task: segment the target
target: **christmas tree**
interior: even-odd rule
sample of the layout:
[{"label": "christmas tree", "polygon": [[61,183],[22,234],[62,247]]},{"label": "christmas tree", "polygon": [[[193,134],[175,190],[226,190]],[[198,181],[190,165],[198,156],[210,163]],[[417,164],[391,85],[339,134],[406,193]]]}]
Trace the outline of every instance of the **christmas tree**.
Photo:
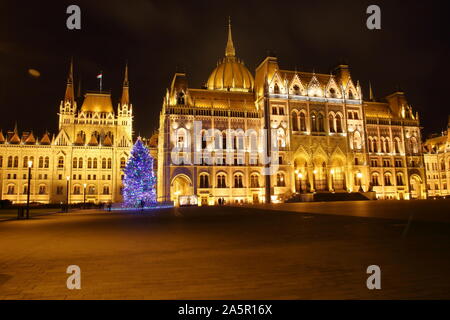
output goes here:
[{"label": "christmas tree", "polygon": [[156,203],[156,179],[153,168],[153,157],[149,154],[149,150],[147,148],[142,142],[140,138],[138,138],[131,152],[131,156],[128,161],[124,169],[124,178],[123,182],[124,186],[123,193],[124,205],[127,207],[141,207],[151,205]]}]

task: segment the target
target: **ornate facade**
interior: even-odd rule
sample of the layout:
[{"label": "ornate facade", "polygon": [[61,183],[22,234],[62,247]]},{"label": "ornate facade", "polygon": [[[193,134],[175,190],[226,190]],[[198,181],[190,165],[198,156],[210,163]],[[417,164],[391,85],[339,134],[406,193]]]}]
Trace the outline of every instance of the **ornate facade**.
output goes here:
[{"label": "ornate facade", "polygon": [[447,131],[443,132],[441,136],[434,137],[427,140],[424,144],[424,158],[426,169],[428,195],[432,197],[445,197],[450,195],[450,118],[449,116]]},{"label": "ornate facade", "polygon": [[24,132],[20,135],[17,129],[4,133],[0,131],[0,199],[7,199],[17,203],[27,202],[28,166],[31,165],[30,202],[55,203],[70,201],[68,203],[91,202],[114,202],[121,201],[121,168],[125,166],[132,143],[132,106],[129,100],[128,71],[126,67],[121,100],[116,111],[114,110],[110,94],[105,92],[87,93],[79,109],[74,95],[73,76],[73,64],[71,64],[64,98],[59,106],[59,131],[57,135],[46,133],[39,139],[33,132]]},{"label": "ornate facade", "polygon": [[371,98],[364,101],[360,84],[353,80],[347,65],[339,65],[332,74],[312,73],[281,69],[277,58],[269,56],[260,63],[253,75],[237,57],[229,25],[225,56],[219,62],[202,88],[189,88],[186,73],[176,73],[164,98],[160,118],[158,153],[158,195],[160,200],[178,202],[181,196],[197,195],[201,204],[215,204],[219,201],[249,203],[285,200],[295,193],[332,192],[353,192],[373,190],[380,199],[417,199],[426,197],[419,117],[408,104],[403,92],[396,92],[388,96],[385,102],[376,102]]}]

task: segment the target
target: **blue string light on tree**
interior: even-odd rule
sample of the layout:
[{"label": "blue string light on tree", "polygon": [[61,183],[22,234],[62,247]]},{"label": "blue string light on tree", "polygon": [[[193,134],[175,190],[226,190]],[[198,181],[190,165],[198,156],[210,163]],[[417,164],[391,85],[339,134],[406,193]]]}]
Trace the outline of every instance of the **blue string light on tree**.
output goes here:
[{"label": "blue string light on tree", "polygon": [[131,151],[131,155],[124,169],[124,177],[123,181],[124,187],[123,192],[124,206],[127,207],[137,208],[141,207],[154,205],[157,201],[156,196],[156,177],[153,168],[153,158],[150,154],[148,148],[143,143],[139,137]]}]

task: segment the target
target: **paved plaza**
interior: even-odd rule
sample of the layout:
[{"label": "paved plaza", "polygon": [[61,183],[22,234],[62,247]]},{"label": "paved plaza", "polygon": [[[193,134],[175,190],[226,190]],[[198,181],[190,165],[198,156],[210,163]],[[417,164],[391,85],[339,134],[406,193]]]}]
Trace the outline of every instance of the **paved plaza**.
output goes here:
[{"label": "paved plaza", "polygon": [[[450,202],[446,200],[424,201],[380,201],[286,204],[277,206],[243,207],[200,207],[163,209],[141,213],[97,211],[93,210],[38,216],[28,220],[0,222],[0,299],[413,299],[450,298],[450,226],[449,222]],[[366,286],[366,270],[369,265],[380,265],[382,290],[368,290]],[[66,268],[70,265],[78,265],[81,269],[81,290],[68,290]]]}]

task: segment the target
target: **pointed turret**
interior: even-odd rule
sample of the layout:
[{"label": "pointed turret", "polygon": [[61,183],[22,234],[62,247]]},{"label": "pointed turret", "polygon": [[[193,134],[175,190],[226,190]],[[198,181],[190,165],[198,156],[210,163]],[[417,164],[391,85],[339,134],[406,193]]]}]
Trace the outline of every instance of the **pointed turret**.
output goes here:
[{"label": "pointed turret", "polygon": [[123,84],[123,88],[121,101],[121,105],[128,105],[130,104],[129,99],[129,91],[128,72],[128,62],[125,67],[125,71]]},{"label": "pointed turret", "polygon": [[228,27],[228,37],[227,44],[225,52],[225,56],[228,57],[235,57],[235,50],[232,38],[231,23],[231,19],[229,16]]},{"label": "pointed turret", "polygon": [[371,83],[369,80],[369,99],[370,101],[374,101],[374,97],[372,88]]},{"label": "pointed turret", "polygon": [[0,131],[0,144],[2,144],[6,142],[6,140],[1,130]]},{"label": "pointed turret", "polygon": [[50,145],[51,143],[49,135],[50,134],[46,131],[42,138],[41,138],[39,143],[42,145]]},{"label": "pointed turret", "polygon": [[71,59],[68,77],[67,79],[67,83],[64,101],[66,102],[68,101],[72,103],[74,102],[74,98],[75,98],[74,94],[73,77],[73,59]]}]

